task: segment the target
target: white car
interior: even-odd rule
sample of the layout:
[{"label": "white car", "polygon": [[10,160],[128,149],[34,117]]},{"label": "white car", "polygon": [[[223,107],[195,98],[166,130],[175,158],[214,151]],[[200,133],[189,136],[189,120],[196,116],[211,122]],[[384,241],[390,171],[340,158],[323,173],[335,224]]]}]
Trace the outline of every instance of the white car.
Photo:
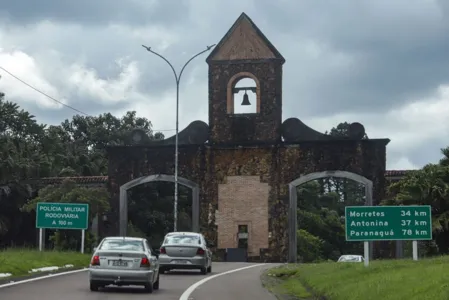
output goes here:
[{"label": "white car", "polygon": [[341,255],[337,262],[354,262],[359,263],[364,262],[364,257],[360,255]]},{"label": "white car", "polygon": [[175,269],[199,269],[204,276],[212,271],[212,253],[209,247],[212,244],[208,244],[202,234],[193,232],[171,232],[166,235],[160,249],[159,258],[161,273]]},{"label": "white car", "polygon": [[95,291],[107,285],[125,286],[134,285],[142,285],[149,294],[155,290],[159,289],[159,263],[157,254],[152,252],[147,240],[143,238],[123,237],[106,237],[101,242],[98,247],[94,249],[94,253],[89,266],[89,274],[90,290]]}]

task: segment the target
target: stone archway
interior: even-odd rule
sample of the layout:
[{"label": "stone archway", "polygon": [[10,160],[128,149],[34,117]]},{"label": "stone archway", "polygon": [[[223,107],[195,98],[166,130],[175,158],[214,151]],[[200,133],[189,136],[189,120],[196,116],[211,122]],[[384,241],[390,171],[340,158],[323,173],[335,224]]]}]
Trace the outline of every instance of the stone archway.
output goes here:
[{"label": "stone archway", "polygon": [[[296,234],[298,226],[297,221],[297,188],[298,186],[307,182],[322,178],[334,177],[350,179],[365,185],[365,205],[369,206],[373,205],[373,182],[370,180],[360,175],[351,172],[335,170],[337,171],[330,171],[316,172],[305,175],[298,178],[289,183],[289,219],[288,217],[289,235],[288,260],[291,264],[297,262],[297,234]],[[370,241],[370,258],[372,255],[372,244]]]},{"label": "stone archway", "polygon": [[[119,228],[120,236],[126,236],[127,231],[128,219],[128,190],[136,186],[147,183],[152,182],[160,181],[171,182],[175,183],[175,177],[172,175],[158,174],[156,175],[152,175],[140,177],[130,181],[120,187],[119,210]],[[199,232],[199,188],[198,184],[182,177],[178,177],[178,184],[184,185],[192,190],[192,231]]]}]

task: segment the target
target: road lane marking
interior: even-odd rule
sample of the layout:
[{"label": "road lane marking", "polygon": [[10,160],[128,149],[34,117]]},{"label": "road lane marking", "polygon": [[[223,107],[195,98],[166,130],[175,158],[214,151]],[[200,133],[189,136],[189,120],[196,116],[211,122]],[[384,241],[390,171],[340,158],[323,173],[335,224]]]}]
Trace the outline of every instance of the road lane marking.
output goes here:
[{"label": "road lane marking", "polygon": [[0,285],[0,289],[8,287],[25,283],[27,283],[41,280],[51,278],[60,276],[73,274],[76,273],[83,272],[89,270],[86,268],[84,269],[76,270],[58,273],[54,274],[50,274],[39,277],[12,282]]},{"label": "road lane marking", "polygon": [[202,285],[208,281],[214,279],[218,277],[243,270],[260,266],[266,265],[266,263],[261,263],[263,264],[258,264],[240,268],[231,270],[217,274],[207,277],[195,283],[186,289],[183,293],[179,299],[180,300],[188,300],[190,299],[190,295],[195,291],[195,289]]}]

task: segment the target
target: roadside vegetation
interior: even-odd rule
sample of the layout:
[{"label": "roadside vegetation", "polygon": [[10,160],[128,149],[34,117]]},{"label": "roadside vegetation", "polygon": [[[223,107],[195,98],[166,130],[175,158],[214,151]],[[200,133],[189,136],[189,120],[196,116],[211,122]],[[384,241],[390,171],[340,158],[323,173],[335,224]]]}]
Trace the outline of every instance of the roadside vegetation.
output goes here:
[{"label": "roadside vegetation", "polygon": [[443,257],[424,259],[417,262],[409,260],[395,260],[373,261],[368,268],[360,263],[340,263],[332,262],[313,264],[290,264],[268,270],[266,276],[280,279],[277,286],[269,288],[285,295],[290,295],[300,299],[354,300],[376,300],[380,299],[387,300],[408,299],[431,300],[449,300],[449,285],[445,276],[447,266],[449,262],[449,256],[441,256]]},{"label": "roadside vegetation", "polygon": [[29,270],[45,267],[49,267],[53,266],[62,267],[69,264],[74,266],[70,268],[81,268],[89,266],[90,254],[82,254],[78,252],[43,251],[43,252],[33,249],[27,249],[11,248],[1,251],[0,252],[0,273],[8,273],[12,274],[11,278],[29,275]]}]

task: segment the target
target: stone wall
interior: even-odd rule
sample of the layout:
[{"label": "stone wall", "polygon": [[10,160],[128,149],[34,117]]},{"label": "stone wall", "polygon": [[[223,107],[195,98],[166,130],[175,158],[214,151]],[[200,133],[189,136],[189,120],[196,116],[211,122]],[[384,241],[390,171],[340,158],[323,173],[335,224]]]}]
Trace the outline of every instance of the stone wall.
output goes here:
[{"label": "stone wall", "polygon": [[[200,228],[207,238],[221,246],[230,245],[229,234],[222,232],[218,233],[217,226],[226,226],[226,213],[219,214],[225,206],[232,208],[235,213],[235,222],[244,221],[256,222],[261,225],[261,230],[253,233],[256,237],[250,246],[252,252],[257,253],[260,246],[267,261],[285,261],[287,257],[288,241],[288,207],[289,203],[288,183],[305,174],[328,170],[341,170],[359,174],[373,181],[374,200],[375,204],[383,198],[385,181],[384,175],[387,140],[363,140],[359,141],[343,140],[334,140],[288,144],[240,146],[214,146],[198,145],[180,146],[179,163],[179,175],[197,183],[200,188]],[[134,178],[154,174],[173,174],[174,151],[172,146],[154,147],[136,147],[113,147],[109,149],[110,166],[109,171],[109,182],[112,194],[111,202],[114,212],[118,217],[118,190],[121,185]],[[242,194],[237,190],[238,181],[253,179],[255,190],[253,195],[249,194],[247,201],[254,204],[258,195],[262,198],[259,212],[250,216],[241,211]],[[233,189],[222,189],[230,180],[237,185],[233,198],[230,194]],[[268,211],[268,221],[263,215],[265,200]],[[268,222],[268,234],[263,228],[264,222]],[[262,248],[266,245],[263,234],[268,238],[268,248]],[[259,179],[260,183],[254,182],[255,178]],[[268,192],[268,200],[264,194]],[[256,215],[261,218],[256,221]]]},{"label": "stone wall", "polygon": [[[282,99],[282,64],[276,60],[262,64],[233,63],[231,64],[213,64],[209,66],[209,113],[210,143],[249,142],[261,141],[268,142],[277,143],[281,141]],[[230,80],[237,74],[248,71],[257,78],[260,84],[260,112],[253,114],[238,114],[228,113],[228,90],[227,86]]]}]

